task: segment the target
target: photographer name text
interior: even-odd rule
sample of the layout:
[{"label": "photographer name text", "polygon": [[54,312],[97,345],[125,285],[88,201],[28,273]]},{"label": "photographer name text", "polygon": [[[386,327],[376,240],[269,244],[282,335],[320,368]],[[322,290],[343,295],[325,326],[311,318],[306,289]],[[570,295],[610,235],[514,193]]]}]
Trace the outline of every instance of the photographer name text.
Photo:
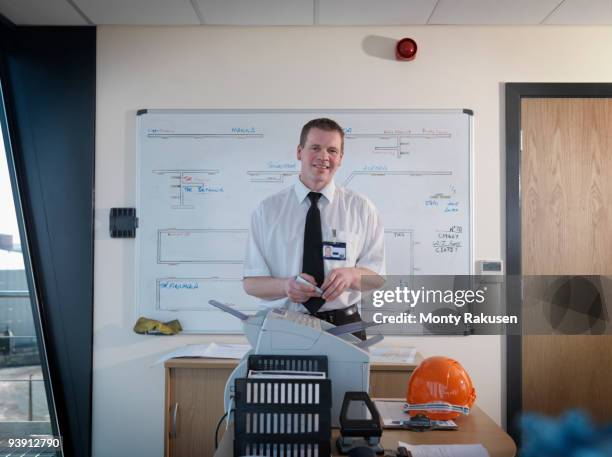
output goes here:
[{"label": "photographer name text", "polygon": [[429,312],[421,312],[417,314],[410,314],[405,312],[393,314],[386,314],[381,312],[373,313],[373,320],[375,324],[438,324],[453,325],[457,326],[463,324],[518,324],[518,316],[498,315],[487,315],[483,313],[475,314],[467,312],[459,315],[450,313],[446,315],[440,315]]}]

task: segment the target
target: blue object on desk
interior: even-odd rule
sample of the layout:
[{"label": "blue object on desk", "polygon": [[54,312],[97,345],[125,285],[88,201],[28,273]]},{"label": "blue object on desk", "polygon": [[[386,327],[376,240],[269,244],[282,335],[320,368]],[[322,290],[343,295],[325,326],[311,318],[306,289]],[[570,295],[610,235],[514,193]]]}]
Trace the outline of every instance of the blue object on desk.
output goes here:
[{"label": "blue object on desk", "polygon": [[537,414],[524,414],[520,421],[523,440],[520,455],[524,457],[555,457],[559,456],[570,457],[606,457],[612,455],[612,425],[600,427],[594,424],[586,413],[576,410],[567,412],[558,419],[552,418]]}]

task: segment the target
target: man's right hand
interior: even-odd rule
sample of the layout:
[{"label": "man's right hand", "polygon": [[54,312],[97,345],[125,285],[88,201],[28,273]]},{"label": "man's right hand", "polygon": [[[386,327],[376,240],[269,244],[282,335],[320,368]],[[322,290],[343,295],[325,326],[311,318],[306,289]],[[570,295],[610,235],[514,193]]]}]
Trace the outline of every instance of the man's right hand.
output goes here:
[{"label": "man's right hand", "polygon": [[303,303],[312,297],[318,297],[320,296],[315,287],[316,281],[314,277],[306,273],[302,273],[299,275],[313,285],[308,285],[297,282],[294,277],[288,278],[285,283],[285,290],[287,297],[296,303]]}]

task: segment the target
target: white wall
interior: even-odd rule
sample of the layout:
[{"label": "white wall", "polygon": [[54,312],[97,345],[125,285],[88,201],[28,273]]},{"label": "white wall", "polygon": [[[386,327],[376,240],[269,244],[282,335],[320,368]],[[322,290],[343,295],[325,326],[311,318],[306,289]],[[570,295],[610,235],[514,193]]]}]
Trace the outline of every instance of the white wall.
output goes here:
[{"label": "white wall", "polygon": [[[147,337],[134,334],[134,241],[108,239],[108,208],[115,206],[135,206],[135,111],[144,108],[472,108],[475,114],[475,211],[476,259],[494,259],[503,257],[504,243],[503,82],[612,82],[611,27],[429,27],[381,28],[285,27],[244,28],[240,27],[102,27],[98,28],[96,181],[95,304],[93,404],[93,444],[95,457],[126,455],[162,456],[163,450],[163,367],[149,365],[162,354],[184,344],[213,340],[205,336]],[[470,372],[478,391],[478,404],[497,421],[501,422],[505,392],[503,379],[504,349],[500,336],[478,337],[393,339],[389,342],[416,346],[423,355],[446,354],[459,360]],[[393,61],[393,43],[405,35],[414,38],[420,49],[414,62]],[[234,336],[214,340],[237,341]]]}]

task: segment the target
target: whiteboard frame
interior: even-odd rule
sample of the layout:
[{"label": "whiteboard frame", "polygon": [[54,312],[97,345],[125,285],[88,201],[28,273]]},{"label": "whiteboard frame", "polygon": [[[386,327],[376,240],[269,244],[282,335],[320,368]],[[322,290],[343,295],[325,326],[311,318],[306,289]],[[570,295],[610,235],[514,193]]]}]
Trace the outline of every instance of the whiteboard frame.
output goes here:
[{"label": "whiteboard frame", "polygon": [[[468,191],[470,205],[468,219],[470,225],[469,230],[470,249],[468,251],[469,274],[473,276],[475,269],[475,224],[474,165],[474,110],[457,108],[451,109],[369,109],[365,108],[357,109],[282,109],[278,108],[272,109],[230,109],[156,108],[154,109],[140,109],[136,111],[137,120],[135,124],[136,129],[134,133],[136,137],[136,203],[137,217],[141,206],[141,168],[142,148],[140,137],[143,116],[149,114],[163,114],[167,115],[178,114],[255,114],[310,113],[319,117],[328,117],[337,114],[365,114],[369,113],[376,114],[465,114],[468,118]],[[140,241],[136,240],[134,263],[134,298],[136,306],[134,308],[134,318],[137,319],[142,316],[141,312],[140,297]],[[240,329],[234,332],[207,330],[203,331],[183,331],[182,334],[239,335],[243,333]],[[442,336],[470,336],[459,334]],[[140,236],[137,229],[136,237]]]}]

